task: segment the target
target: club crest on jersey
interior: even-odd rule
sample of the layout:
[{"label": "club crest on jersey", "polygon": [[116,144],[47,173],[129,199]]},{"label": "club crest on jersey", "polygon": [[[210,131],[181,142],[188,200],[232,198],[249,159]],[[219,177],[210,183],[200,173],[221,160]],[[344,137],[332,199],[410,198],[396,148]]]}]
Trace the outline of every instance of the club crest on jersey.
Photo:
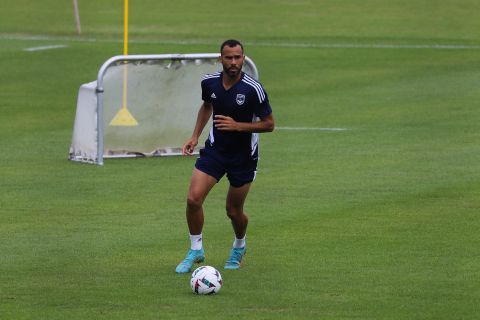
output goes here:
[{"label": "club crest on jersey", "polygon": [[238,105],[240,105],[244,104],[245,100],[245,95],[241,94],[237,94],[236,101]]}]

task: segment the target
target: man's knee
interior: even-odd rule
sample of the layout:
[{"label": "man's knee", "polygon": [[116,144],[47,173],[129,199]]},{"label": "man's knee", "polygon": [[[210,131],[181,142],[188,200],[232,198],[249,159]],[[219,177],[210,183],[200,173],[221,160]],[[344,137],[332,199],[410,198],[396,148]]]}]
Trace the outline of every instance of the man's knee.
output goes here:
[{"label": "man's knee", "polygon": [[201,208],[203,204],[203,200],[189,194],[187,198],[187,206],[192,210],[197,210]]},{"label": "man's knee", "polygon": [[233,218],[243,215],[243,206],[227,205],[226,208],[226,212],[228,217],[232,219]]}]

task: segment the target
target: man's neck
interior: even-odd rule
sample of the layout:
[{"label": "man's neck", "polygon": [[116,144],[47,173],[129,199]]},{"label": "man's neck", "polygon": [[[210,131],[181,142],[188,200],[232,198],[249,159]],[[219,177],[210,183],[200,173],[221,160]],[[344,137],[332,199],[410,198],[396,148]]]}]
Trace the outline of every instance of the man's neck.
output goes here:
[{"label": "man's neck", "polygon": [[242,76],[242,72],[240,72],[237,76],[233,78],[228,76],[225,72],[223,72],[222,83],[225,89],[228,90],[240,80]]}]

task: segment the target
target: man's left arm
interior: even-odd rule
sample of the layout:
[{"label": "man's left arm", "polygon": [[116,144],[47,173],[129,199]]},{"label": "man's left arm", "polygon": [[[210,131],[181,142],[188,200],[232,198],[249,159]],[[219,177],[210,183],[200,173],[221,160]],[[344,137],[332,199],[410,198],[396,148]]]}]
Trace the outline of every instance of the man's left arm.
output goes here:
[{"label": "man's left arm", "polygon": [[275,126],[274,122],[273,113],[269,113],[271,114],[265,116],[259,117],[260,121],[252,122],[237,122],[230,117],[221,115],[216,115],[214,121],[213,121],[215,126],[218,130],[235,131],[253,133],[272,132]]}]

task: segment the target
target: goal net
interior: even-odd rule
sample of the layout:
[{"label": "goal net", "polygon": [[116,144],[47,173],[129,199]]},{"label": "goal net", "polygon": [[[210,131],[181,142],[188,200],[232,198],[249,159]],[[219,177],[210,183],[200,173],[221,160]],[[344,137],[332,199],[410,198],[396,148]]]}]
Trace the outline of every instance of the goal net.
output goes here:
[{"label": "goal net", "polygon": [[[116,56],[106,61],[101,68],[96,81],[81,86],[79,92],[69,160],[99,164],[103,164],[103,158],[149,156],[159,156],[180,155],[183,144],[191,137],[196,123],[198,111],[202,103],[200,82],[206,74],[222,70],[222,65],[218,61],[219,54],[173,54],[169,55],[138,55]],[[258,73],[254,63],[247,57],[242,70],[258,80]],[[193,151],[197,153],[207,139],[212,120],[210,119],[199,140],[199,144]]]}]

